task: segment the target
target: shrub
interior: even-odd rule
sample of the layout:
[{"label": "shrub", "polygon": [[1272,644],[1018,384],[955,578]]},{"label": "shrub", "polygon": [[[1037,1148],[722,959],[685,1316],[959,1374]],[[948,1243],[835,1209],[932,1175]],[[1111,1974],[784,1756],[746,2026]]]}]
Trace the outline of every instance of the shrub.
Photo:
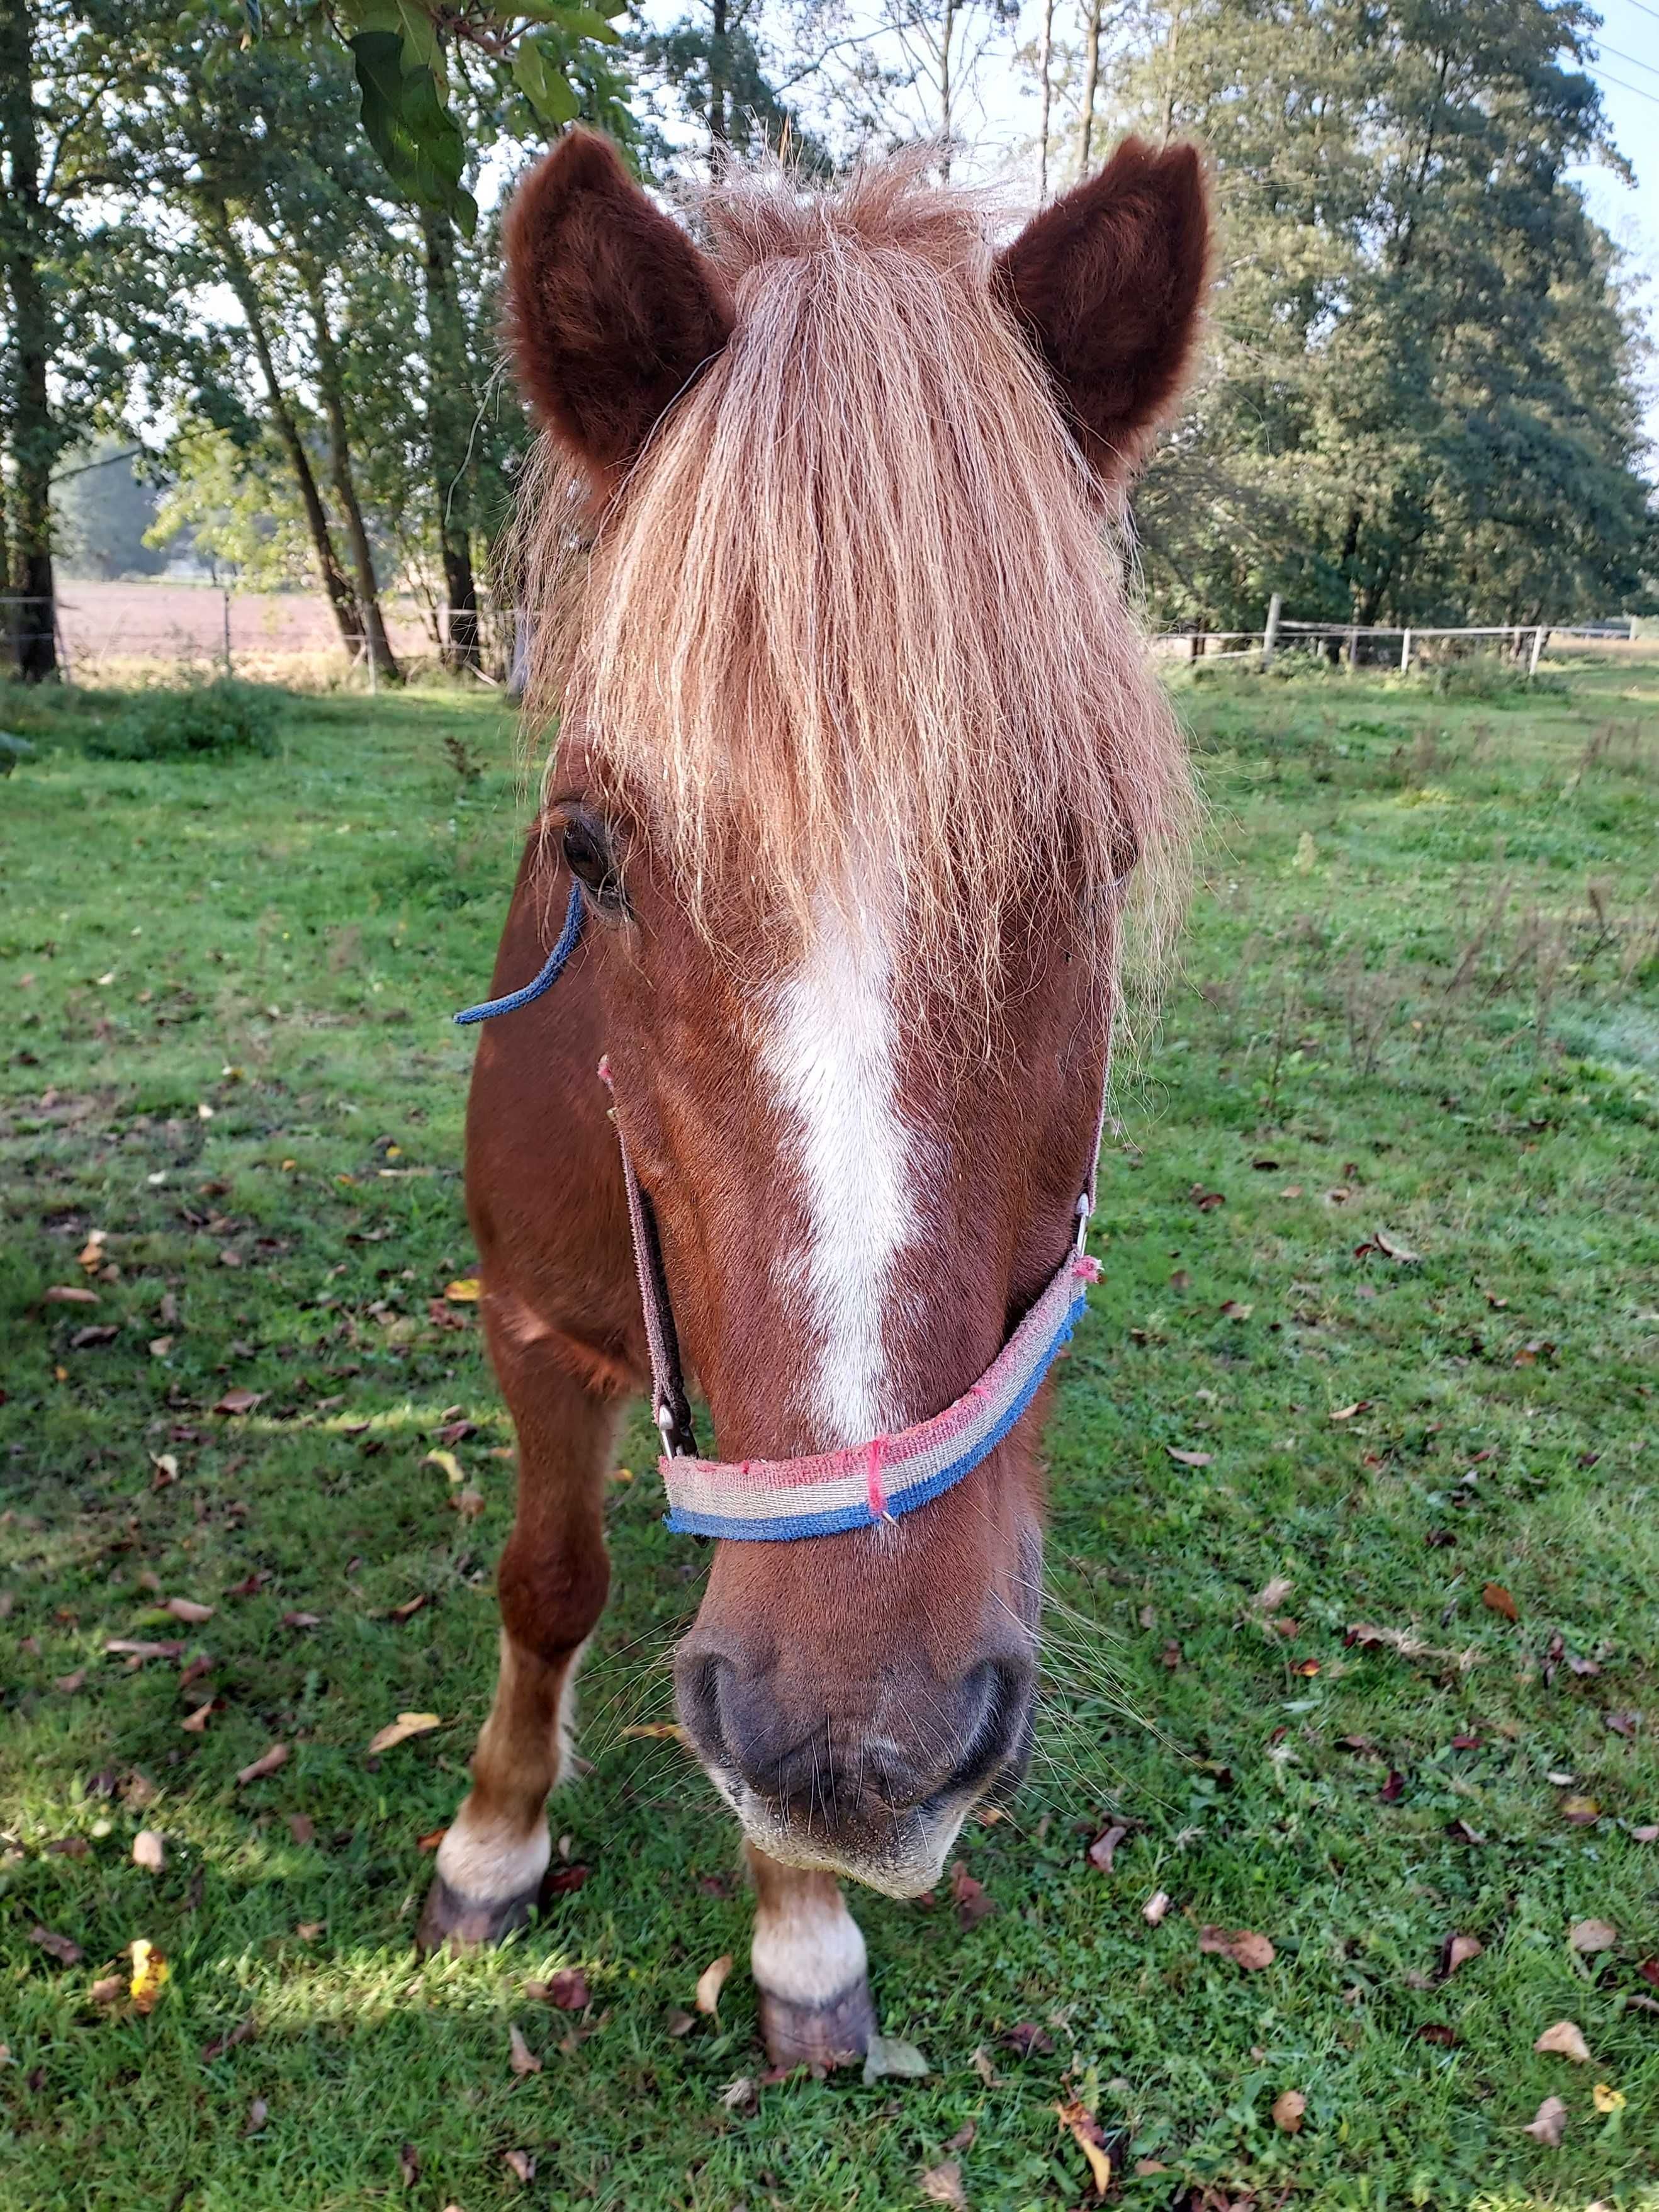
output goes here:
[{"label": "shrub", "polygon": [[283,694],[274,688],[222,678],[178,688],[158,688],[136,694],[118,714],[87,737],[87,750],[96,757],[134,762],[188,759],[240,754],[270,755],[285,704]]}]

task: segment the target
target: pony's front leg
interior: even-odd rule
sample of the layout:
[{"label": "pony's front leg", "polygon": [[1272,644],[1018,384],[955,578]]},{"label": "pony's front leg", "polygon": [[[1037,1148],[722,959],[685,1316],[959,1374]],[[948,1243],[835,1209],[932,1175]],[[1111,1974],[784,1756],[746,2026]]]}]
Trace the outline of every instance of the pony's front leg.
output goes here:
[{"label": "pony's front leg", "polygon": [[768,2055],[775,2067],[802,2063],[831,2067],[862,2059],[877,2025],[868,1981],[865,1942],[832,1874],[791,1868],[769,1858],[750,1844],[744,1850],[757,1903],[750,1962],[759,1998],[760,2025]]},{"label": "pony's front leg", "polygon": [[620,1414],[613,1393],[595,1393],[573,1378],[556,1349],[557,1332],[487,1295],[491,1349],[520,1440],[515,1523],[499,1565],[498,1590],[501,1624],[498,1686],[472,1759],[473,1785],[443,1838],[416,1939],[422,1951],[450,1940],[463,1946],[490,1942],[525,1923],[535,1905],[551,1852],[544,1806],[549,1791],[568,1773],[574,1677],[580,1653],[604,1607],[610,1579],[602,1520],[605,1480]]}]

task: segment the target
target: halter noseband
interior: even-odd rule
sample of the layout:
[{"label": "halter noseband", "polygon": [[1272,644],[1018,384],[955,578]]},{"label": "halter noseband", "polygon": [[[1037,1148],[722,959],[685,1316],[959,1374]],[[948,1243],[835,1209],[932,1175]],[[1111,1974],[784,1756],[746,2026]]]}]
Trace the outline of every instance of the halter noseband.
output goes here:
[{"label": "halter noseband", "polygon": [[[1098,1264],[1084,1249],[1092,1213],[1106,1104],[1103,1087],[1085,1187],[1078,1198],[1073,1247],[981,1377],[944,1412],[910,1427],[836,1451],[781,1461],[715,1462],[699,1456],[653,1207],[639,1182],[613,1109],[652,1372],[653,1417],[665,1448],[659,1463],[671,1508],[666,1524],[678,1534],[749,1540],[785,1540],[836,1534],[895,1520],[943,1493],[977,1467],[1012,1429],[1030,1403],[1085,1307],[1087,1285],[1099,1278]],[[586,908],[577,882],[557,941],[538,975],[515,992],[456,1013],[455,1023],[469,1025],[516,1011],[541,996],[559,977],[580,939]],[[599,1079],[611,1086],[608,1057],[599,1061]]]}]

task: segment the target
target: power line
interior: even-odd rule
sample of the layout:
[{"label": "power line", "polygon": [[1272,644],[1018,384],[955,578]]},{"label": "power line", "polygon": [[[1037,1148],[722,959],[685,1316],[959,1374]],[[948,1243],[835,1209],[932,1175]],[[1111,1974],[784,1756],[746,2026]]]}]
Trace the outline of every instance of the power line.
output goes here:
[{"label": "power line", "polygon": [[1626,64],[1635,66],[1650,75],[1659,77],[1659,69],[1637,57],[1631,56],[1608,45],[1603,40],[1597,40],[1596,45],[1600,52],[1611,55]]},{"label": "power line", "polygon": [[1604,72],[1587,64],[1588,72],[1603,82],[1615,87],[1659,106],[1659,96],[1642,88],[1632,86]]},{"label": "power line", "polygon": [[1647,4],[1645,0],[1629,0],[1629,4],[1636,8],[1641,12],[1659,21],[1659,9]]}]

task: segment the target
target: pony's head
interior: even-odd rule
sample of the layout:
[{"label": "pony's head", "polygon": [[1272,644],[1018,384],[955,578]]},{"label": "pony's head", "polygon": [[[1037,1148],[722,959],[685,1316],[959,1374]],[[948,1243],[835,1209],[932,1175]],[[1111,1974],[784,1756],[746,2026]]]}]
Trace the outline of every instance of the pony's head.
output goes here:
[{"label": "pony's head", "polygon": [[[539,622],[532,709],[561,718],[547,796],[561,863],[587,884],[618,1121],[658,1222],[672,1308],[726,1462],[786,1459],[876,1440],[942,1411],[981,1376],[1070,1245],[1095,1144],[1132,869],[1155,937],[1192,802],[1179,743],[1143,659],[1102,524],[1183,377],[1206,282],[1207,214],[1196,155],[1127,142],[1107,167],[994,252],[972,201],[923,185],[915,161],[865,169],[837,193],[808,193],[781,172],[731,179],[704,203],[708,250],[653,206],[602,139],[571,133],[520,189],[506,230],[517,366],[547,429],[528,518],[532,603],[545,614],[563,553],[580,542],[563,620]],[[1018,1777],[1031,1731],[1041,1560],[1040,1406],[962,1481],[902,1520],[792,1542],[721,1541],[676,1672],[684,1723],[753,1841],[781,1861],[834,1868],[902,1894],[929,1885],[971,1804]]]}]

